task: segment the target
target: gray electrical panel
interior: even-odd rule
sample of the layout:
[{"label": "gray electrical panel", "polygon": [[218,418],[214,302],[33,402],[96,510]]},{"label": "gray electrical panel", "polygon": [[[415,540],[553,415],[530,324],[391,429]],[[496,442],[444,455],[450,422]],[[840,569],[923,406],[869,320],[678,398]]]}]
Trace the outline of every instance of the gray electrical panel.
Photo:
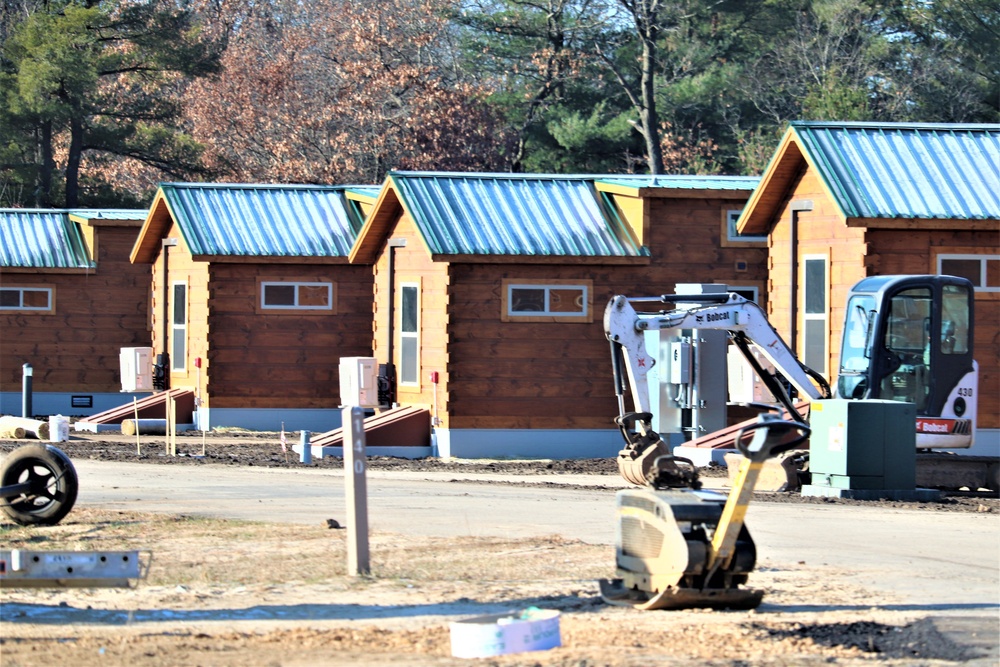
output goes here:
[{"label": "gray electrical panel", "polygon": [[[653,427],[671,445],[677,445],[726,427],[728,394],[727,363],[728,333],[722,330],[701,330],[663,329],[645,333],[647,349],[656,351],[657,364],[648,376],[653,413]],[[723,284],[677,284],[675,290],[676,295],[727,294],[728,288]],[[675,304],[679,308],[686,306],[683,301]]]},{"label": "gray electrical panel", "polygon": [[894,490],[915,490],[916,447],[915,440],[915,405],[911,403],[879,400],[858,400],[832,399],[812,402],[810,421],[812,431],[809,448],[809,466],[812,486],[842,489]]}]

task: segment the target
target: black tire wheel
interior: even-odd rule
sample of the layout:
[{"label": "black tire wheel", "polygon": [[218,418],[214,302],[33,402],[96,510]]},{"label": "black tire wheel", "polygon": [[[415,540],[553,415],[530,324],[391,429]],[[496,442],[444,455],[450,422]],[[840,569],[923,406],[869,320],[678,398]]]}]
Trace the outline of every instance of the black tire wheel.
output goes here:
[{"label": "black tire wheel", "polygon": [[0,486],[5,488],[12,485],[27,483],[31,484],[31,491],[12,497],[0,499],[0,508],[10,519],[21,525],[54,525],[60,522],[71,510],[76,500],[79,486],[76,471],[67,455],[57,448],[47,445],[27,445],[14,450],[4,459],[0,476]]}]

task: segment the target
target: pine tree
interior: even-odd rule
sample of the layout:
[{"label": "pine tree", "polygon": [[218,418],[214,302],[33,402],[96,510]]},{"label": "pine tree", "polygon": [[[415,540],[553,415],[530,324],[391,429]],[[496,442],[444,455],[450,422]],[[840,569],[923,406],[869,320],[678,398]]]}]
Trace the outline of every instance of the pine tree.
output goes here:
[{"label": "pine tree", "polygon": [[[0,194],[3,203],[69,207],[107,203],[101,199],[116,188],[109,180],[108,161],[132,161],[154,167],[171,177],[199,173],[199,147],[180,130],[177,90],[187,77],[207,75],[217,70],[218,56],[216,45],[200,36],[191,14],[167,2],[78,2],[66,0],[42,5],[11,29],[0,60],[0,169],[7,187]],[[87,159],[94,161],[90,169],[84,169]]]}]

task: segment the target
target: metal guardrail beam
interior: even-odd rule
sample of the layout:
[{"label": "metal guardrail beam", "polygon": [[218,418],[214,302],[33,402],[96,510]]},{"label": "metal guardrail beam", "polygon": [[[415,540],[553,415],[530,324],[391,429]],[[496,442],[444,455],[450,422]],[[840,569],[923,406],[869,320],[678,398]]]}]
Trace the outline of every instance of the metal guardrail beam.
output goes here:
[{"label": "metal guardrail beam", "polygon": [[139,551],[39,551],[15,549],[11,550],[0,550],[0,588],[56,588],[131,587],[133,581],[143,578],[148,571],[148,561],[145,567],[141,561]]}]

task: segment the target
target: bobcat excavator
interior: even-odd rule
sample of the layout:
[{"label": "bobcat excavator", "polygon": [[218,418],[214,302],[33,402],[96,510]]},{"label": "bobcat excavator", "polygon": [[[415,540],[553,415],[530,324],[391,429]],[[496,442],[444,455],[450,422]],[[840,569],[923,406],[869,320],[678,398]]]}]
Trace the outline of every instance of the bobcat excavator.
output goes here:
[{"label": "bobcat excavator", "polygon": [[[965,278],[936,275],[903,275],[866,278],[855,285],[848,296],[836,392],[843,399],[876,399],[913,402],[916,407],[916,446],[918,450],[971,448],[973,441],[977,414],[978,366],[974,359],[974,289]],[[626,443],[618,457],[619,471],[627,481],[644,486],[657,457],[670,453],[660,434],[653,430],[648,376],[657,360],[647,352],[644,332],[665,330],[724,331],[775,400],[794,420],[799,418],[791,393],[811,402],[832,398],[831,387],[821,375],[798,361],[757,304],[733,293],[632,297],[614,296],[604,314],[605,333],[611,344],[612,362],[619,413],[615,420]],[[631,393],[634,409],[626,412],[625,389]],[[774,368],[774,373],[759,362],[761,356]]]},{"label": "bobcat excavator", "polygon": [[[606,309],[603,323],[611,348],[619,415],[615,419],[626,442],[617,459],[622,477],[642,488],[619,490],[616,559],[617,579],[600,581],[603,598],[609,603],[645,609],[704,607],[755,608],[764,593],[743,587],[756,562],[755,547],[743,520],[764,461],[801,445],[811,432],[793,399],[792,391],[812,402],[833,398],[831,388],[822,376],[800,363],[755,303],[733,293],[639,297],[613,296]],[[890,276],[861,280],[849,296],[839,389],[846,397],[914,401],[917,405],[917,447],[969,447],[975,419],[978,369],[972,358],[972,286],[967,280],[945,276]],[[647,353],[644,332],[669,330],[723,330],[781,406],[756,406],[779,414],[764,413],[737,433],[733,444],[745,455],[729,496],[702,491],[694,464],[673,454],[654,428],[647,376],[657,361]],[[636,410],[625,411],[626,381]],[[778,372],[766,370],[755,350]],[[779,416],[782,407],[789,419]]]}]

